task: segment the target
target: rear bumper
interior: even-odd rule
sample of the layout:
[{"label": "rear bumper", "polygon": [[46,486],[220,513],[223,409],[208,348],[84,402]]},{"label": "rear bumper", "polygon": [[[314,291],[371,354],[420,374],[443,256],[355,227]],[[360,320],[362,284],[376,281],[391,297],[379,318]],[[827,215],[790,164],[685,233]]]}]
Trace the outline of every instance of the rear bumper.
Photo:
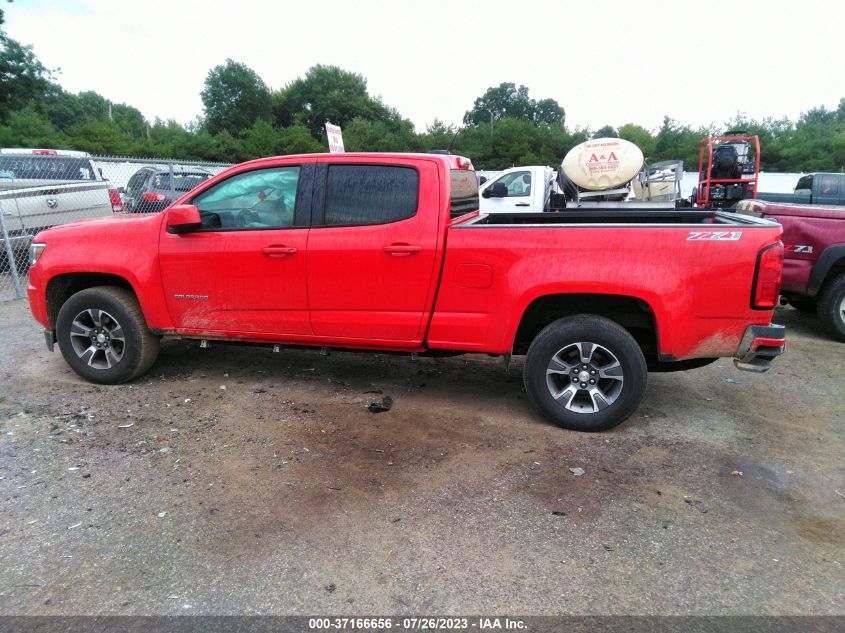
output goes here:
[{"label": "rear bumper", "polygon": [[747,328],[734,357],[734,365],[741,370],[760,372],[765,372],[770,368],[771,362],[775,357],[785,353],[785,326],[771,324],[767,326],[752,325]]}]

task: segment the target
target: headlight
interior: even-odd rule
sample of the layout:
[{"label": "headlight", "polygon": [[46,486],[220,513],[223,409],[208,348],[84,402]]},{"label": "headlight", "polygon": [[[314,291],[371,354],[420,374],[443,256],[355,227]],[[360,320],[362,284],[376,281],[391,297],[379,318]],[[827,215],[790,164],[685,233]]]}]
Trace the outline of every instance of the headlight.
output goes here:
[{"label": "headlight", "polygon": [[30,267],[34,266],[40,257],[47,245],[43,243],[32,243],[29,248],[29,265]]}]

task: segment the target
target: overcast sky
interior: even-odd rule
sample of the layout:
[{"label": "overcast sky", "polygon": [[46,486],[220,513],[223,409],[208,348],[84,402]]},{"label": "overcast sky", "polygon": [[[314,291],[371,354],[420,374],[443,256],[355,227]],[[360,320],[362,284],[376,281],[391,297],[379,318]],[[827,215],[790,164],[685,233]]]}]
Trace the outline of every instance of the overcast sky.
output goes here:
[{"label": "overcast sky", "polygon": [[655,130],[665,114],[688,124],[722,124],[739,111],[754,117],[795,117],[818,104],[834,109],[845,94],[845,55],[842,44],[845,4],[842,0],[763,1],[681,0],[580,0],[576,2],[512,1],[316,1],[62,0],[18,0],[3,4],[8,35],[31,46],[46,67],[60,67],[59,82],[71,92],[94,90],[111,100],[137,106],[147,118],[173,118],[184,124],[202,114],[200,93],[207,70],[229,58],[248,64],[274,89],[279,89],[317,63],[335,65],[364,75],[370,91],[423,129],[436,118],[456,125],[485,89],[505,81],[528,86],[532,99],[555,98],[565,109],[568,128],[634,122]]}]

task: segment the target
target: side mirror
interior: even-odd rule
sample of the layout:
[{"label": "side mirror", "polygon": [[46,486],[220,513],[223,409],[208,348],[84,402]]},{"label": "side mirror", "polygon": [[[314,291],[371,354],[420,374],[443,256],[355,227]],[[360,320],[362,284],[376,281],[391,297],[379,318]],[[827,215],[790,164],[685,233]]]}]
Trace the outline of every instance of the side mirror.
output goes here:
[{"label": "side mirror", "polygon": [[483,192],[483,197],[491,197],[500,198],[507,197],[508,193],[508,188],[504,183],[500,182],[495,182]]},{"label": "side mirror", "polygon": [[178,234],[190,232],[199,229],[202,225],[199,210],[195,205],[185,204],[172,206],[166,212],[167,215],[165,220],[168,232]]},{"label": "side mirror", "polygon": [[482,185],[487,182],[488,178],[485,176],[480,176],[479,181],[479,185]]}]

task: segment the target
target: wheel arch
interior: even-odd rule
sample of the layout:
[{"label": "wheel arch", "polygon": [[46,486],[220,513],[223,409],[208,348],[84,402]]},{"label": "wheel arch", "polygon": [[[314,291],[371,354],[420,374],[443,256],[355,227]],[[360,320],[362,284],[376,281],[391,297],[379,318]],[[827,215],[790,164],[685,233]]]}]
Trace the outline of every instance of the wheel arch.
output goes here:
[{"label": "wheel arch", "polygon": [[845,244],[833,244],[824,249],[814,264],[808,282],[806,294],[811,297],[816,297],[821,291],[827,281],[842,272],[845,272]]},{"label": "wheel arch", "polygon": [[625,295],[593,293],[557,293],[544,295],[533,299],[524,310],[513,339],[513,353],[522,354],[526,352],[532,341],[543,328],[557,319],[578,314],[588,314],[606,317],[626,329],[640,346],[647,360],[659,360],[659,342],[657,320],[652,306],[641,298]]},{"label": "wheel arch", "polygon": [[51,278],[46,287],[46,302],[48,322],[51,328],[55,329],[59,311],[67,299],[79,291],[98,286],[114,286],[123,288],[131,292],[140,303],[140,298],[129,280],[119,275],[108,273],[66,273],[57,275]]}]

